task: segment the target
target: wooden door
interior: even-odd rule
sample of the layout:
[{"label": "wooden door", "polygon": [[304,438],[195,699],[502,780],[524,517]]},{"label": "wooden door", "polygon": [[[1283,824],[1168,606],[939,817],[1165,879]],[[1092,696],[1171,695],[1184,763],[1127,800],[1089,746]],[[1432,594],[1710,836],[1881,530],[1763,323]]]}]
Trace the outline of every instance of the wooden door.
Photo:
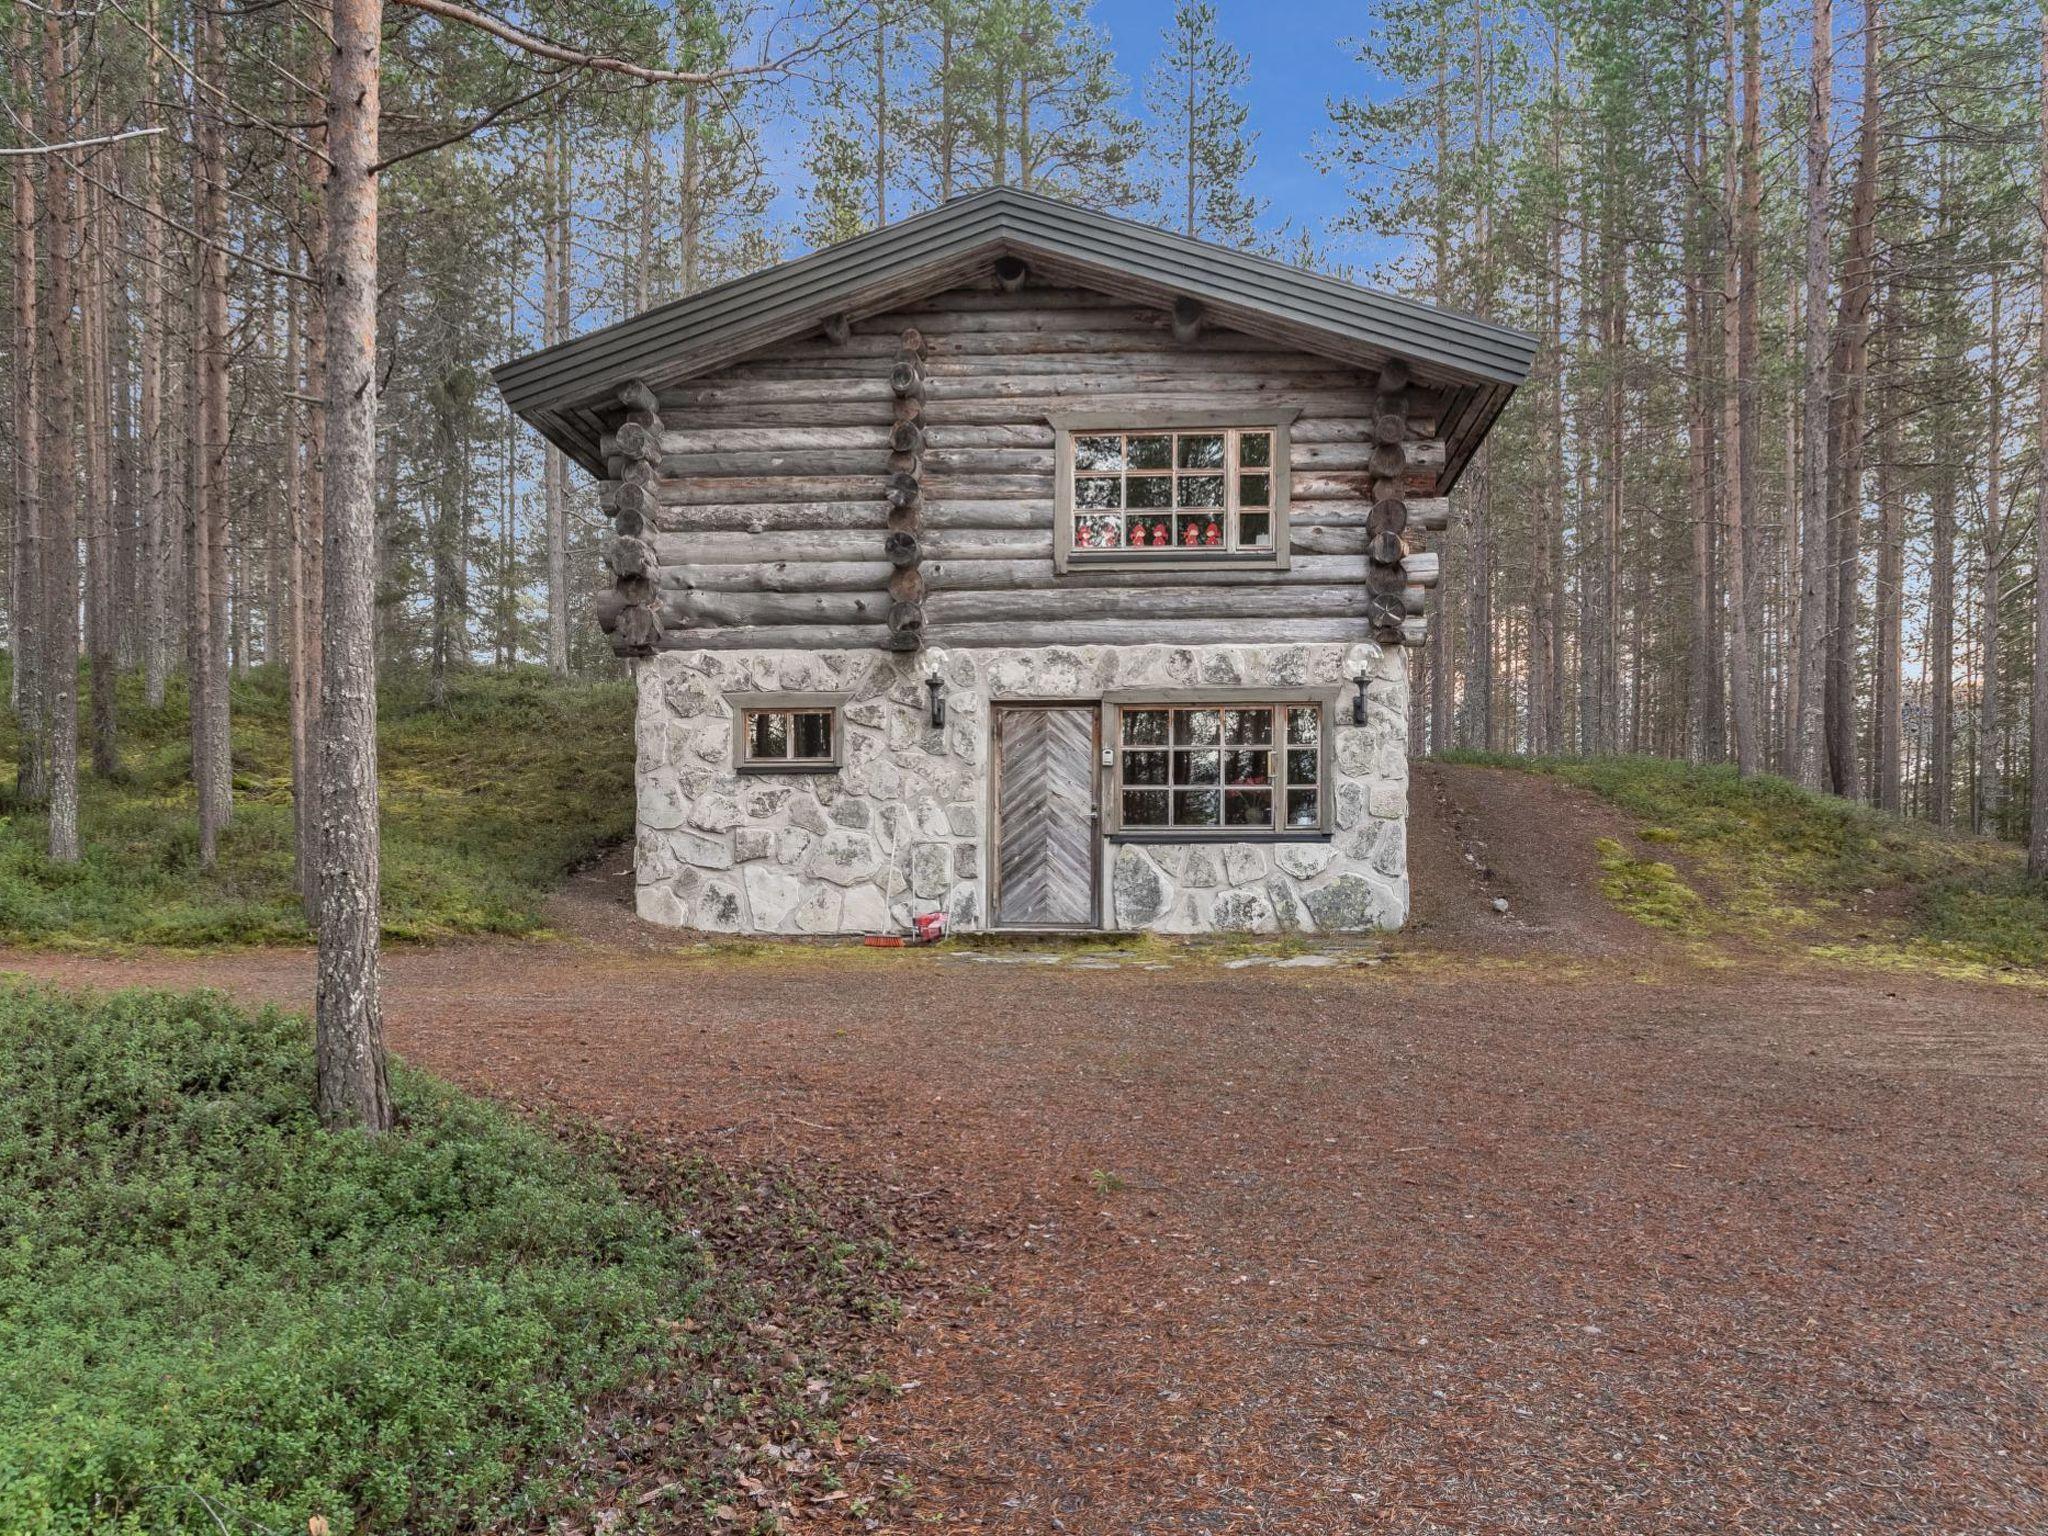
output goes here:
[{"label": "wooden door", "polygon": [[1004,927],[1096,927],[1097,916],[1096,708],[1092,706],[1000,706],[995,713],[995,924]]}]

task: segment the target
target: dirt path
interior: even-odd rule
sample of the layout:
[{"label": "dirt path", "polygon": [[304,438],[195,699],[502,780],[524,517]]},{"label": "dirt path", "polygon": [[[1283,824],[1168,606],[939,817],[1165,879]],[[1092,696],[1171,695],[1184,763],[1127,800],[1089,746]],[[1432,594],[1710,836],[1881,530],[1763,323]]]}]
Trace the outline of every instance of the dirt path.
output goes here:
[{"label": "dirt path", "polygon": [[[1573,904],[1574,851],[1542,846],[1556,875],[1507,864],[1515,832],[1481,819],[1489,797],[1516,793],[1455,771],[1442,788],[1466,822],[1417,816],[1417,872],[1482,841],[1497,875],[1436,882],[1419,908],[1431,943],[1376,966],[1284,971],[1187,963],[1165,971],[963,961],[932,952],[716,959],[582,942],[458,945],[392,954],[387,985],[395,1047],[472,1086],[572,1105],[622,1126],[749,1155],[827,1159],[955,1212],[958,1227],[890,1350],[902,1396],[864,1414],[866,1488],[895,1475],[914,1491],[878,1513],[879,1529],[1105,1533],[1404,1531],[2048,1531],[2048,1342],[2040,1273],[2048,1242],[2048,1011],[2034,994],[1827,970],[1712,970],[1673,960]],[[268,952],[215,959],[7,957],[6,966],[97,984],[210,981],[252,998],[304,999],[306,957]],[[608,895],[601,873],[577,889],[596,933]],[[1500,924],[1488,890],[1506,890],[1519,927]]]}]

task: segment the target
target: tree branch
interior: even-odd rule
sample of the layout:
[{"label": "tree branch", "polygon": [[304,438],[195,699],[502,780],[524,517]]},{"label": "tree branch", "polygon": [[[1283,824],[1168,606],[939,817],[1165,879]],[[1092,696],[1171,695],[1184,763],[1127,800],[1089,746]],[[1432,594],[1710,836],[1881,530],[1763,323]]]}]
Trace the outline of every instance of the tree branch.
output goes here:
[{"label": "tree branch", "polygon": [[[656,68],[559,44],[453,0],[393,0],[397,5],[474,28],[535,56],[583,68],[618,74],[652,84],[703,85],[743,76],[758,76],[786,73],[795,62],[824,46],[823,41],[801,46],[776,59],[755,65],[729,66],[703,71],[680,71]],[[845,30],[850,18],[842,18],[826,36]]]},{"label": "tree branch", "polygon": [[162,127],[149,127],[128,130],[92,138],[68,141],[63,143],[19,146],[0,146],[0,156],[20,156],[50,154],[110,144],[130,139],[160,134],[168,131]]}]

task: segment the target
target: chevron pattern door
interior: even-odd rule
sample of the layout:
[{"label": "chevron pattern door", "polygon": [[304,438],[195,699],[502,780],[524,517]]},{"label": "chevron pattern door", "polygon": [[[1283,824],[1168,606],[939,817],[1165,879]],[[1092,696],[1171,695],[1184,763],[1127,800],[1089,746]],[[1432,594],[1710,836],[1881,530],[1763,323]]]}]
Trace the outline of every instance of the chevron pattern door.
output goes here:
[{"label": "chevron pattern door", "polygon": [[994,716],[996,785],[996,924],[1005,927],[1097,927],[1096,711],[1094,707],[1015,707],[998,708]]}]

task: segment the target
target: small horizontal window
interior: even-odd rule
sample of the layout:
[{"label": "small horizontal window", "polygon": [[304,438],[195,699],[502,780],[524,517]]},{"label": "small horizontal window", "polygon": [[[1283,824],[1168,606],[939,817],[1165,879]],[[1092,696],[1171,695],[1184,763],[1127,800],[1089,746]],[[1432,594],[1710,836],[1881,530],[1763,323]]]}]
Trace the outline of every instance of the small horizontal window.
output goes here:
[{"label": "small horizontal window", "polygon": [[829,772],[837,769],[843,761],[839,699],[833,695],[755,695],[734,697],[735,765],[738,769],[769,772]]},{"label": "small horizontal window", "polygon": [[1323,767],[1324,705],[1316,700],[1276,702],[1136,703],[1116,706],[1114,728],[1116,820],[1120,830],[1207,836],[1319,832],[1326,829]]},{"label": "small horizontal window", "polygon": [[1061,489],[1059,563],[1200,563],[1213,560],[1259,563],[1284,563],[1287,429],[1277,424],[1106,429],[1063,427],[1059,439]]}]

